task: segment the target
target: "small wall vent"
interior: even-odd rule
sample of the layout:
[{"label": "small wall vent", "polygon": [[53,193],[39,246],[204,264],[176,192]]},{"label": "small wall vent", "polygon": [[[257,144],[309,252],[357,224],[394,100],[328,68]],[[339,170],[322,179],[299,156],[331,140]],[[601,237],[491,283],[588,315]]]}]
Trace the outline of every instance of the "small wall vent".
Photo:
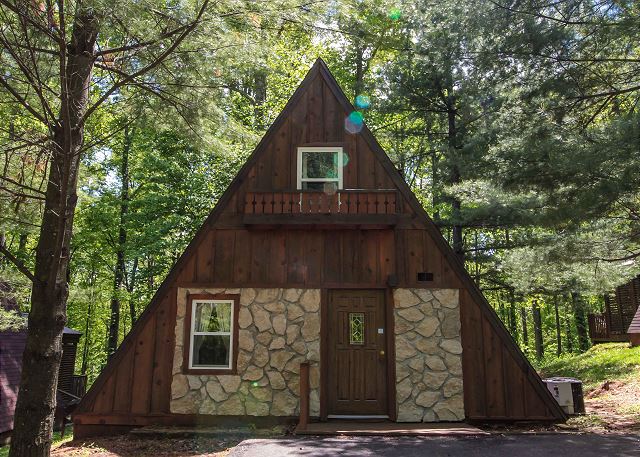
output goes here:
[{"label": "small wall vent", "polygon": [[429,272],[418,272],[417,275],[417,280],[418,282],[422,282],[433,281],[434,278],[433,273]]}]

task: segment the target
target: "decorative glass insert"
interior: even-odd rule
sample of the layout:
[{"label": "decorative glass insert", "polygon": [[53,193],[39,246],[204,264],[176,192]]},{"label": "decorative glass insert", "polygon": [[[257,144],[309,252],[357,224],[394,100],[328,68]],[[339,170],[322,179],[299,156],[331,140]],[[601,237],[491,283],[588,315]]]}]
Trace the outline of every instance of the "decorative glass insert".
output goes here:
[{"label": "decorative glass insert", "polygon": [[364,313],[349,313],[349,336],[350,344],[359,345],[364,344]]}]

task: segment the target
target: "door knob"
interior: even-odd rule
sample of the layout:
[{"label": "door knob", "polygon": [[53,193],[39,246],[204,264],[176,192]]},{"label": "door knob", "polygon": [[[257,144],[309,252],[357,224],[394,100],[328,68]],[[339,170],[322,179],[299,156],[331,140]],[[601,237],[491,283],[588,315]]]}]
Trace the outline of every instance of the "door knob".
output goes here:
[{"label": "door knob", "polygon": [[382,350],[379,352],[380,356],[384,356],[385,355],[385,351],[383,350]]}]

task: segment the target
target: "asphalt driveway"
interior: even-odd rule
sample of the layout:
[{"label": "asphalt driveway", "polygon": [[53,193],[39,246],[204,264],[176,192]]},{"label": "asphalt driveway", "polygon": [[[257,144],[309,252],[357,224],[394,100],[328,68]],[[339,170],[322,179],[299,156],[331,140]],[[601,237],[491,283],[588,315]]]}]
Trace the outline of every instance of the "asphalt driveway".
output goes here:
[{"label": "asphalt driveway", "polygon": [[342,457],[358,456],[429,457],[451,456],[482,457],[510,456],[527,457],[640,457],[640,435],[599,435],[553,434],[521,435],[499,435],[467,437],[310,437],[271,439],[257,439],[245,440],[233,449],[228,457],[270,457],[295,456],[316,457],[338,455]]}]

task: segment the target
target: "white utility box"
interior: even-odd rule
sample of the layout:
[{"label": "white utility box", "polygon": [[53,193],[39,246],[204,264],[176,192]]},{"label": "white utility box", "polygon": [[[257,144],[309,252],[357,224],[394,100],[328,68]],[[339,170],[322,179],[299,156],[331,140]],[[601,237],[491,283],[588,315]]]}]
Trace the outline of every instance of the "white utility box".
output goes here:
[{"label": "white utility box", "polygon": [[574,378],[558,377],[548,378],[543,380],[554,398],[565,412],[570,415],[585,413],[585,409],[583,396],[582,383],[580,380]]}]

